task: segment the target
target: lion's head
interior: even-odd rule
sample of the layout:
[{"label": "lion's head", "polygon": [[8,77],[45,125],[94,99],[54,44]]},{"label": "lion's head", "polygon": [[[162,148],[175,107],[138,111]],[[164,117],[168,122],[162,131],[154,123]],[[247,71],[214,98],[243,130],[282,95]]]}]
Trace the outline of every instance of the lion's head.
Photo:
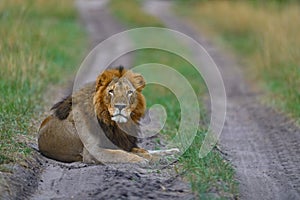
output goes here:
[{"label": "lion's head", "polygon": [[98,119],[99,119],[108,124],[116,122],[121,123],[126,123],[130,119],[137,123],[144,113],[146,104],[145,99],[141,92],[145,86],[145,82],[143,77],[139,74],[133,72],[129,70],[126,70],[121,67],[118,69],[106,70],[97,78],[96,83],[96,90],[93,101]]}]

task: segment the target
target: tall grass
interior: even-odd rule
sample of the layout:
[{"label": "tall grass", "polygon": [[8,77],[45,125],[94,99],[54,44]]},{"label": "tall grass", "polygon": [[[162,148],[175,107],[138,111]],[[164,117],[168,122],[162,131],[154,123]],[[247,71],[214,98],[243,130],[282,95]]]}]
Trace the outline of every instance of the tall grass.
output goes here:
[{"label": "tall grass", "polygon": [[85,43],[84,33],[78,25],[76,18],[76,13],[71,0],[63,0],[65,1],[53,0],[49,1],[43,0],[33,0],[29,1],[15,0],[1,0],[0,5],[0,90],[1,95],[0,100],[0,164],[17,161],[21,159],[31,151],[24,142],[35,137],[36,129],[30,126],[31,122],[35,117],[43,106],[42,97],[49,86],[59,82],[72,71],[76,67],[81,55],[83,55]]},{"label": "tall grass", "polygon": [[[202,199],[213,197],[226,198],[233,198],[237,192],[237,184],[233,178],[234,172],[232,167],[226,162],[223,159],[219,152],[215,151],[210,152],[206,158],[199,159],[198,155],[207,127],[204,125],[199,127],[197,134],[192,144],[180,159],[181,170],[186,172],[186,177],[191,183],[193,191]],[[144,50],[139,50],[135,52],[134,65],[135,66],[147,63],[160,63],[172,67],[185,77],[189,81],[195,92],[198,98],[200,106],[202,124],[206,121],[203,103],[203,95],[206,91],[206,88],[201,77],[191,64],[179,57],[171,53],[154,49],[148,49]],[[146,86],[143,92],[146,98],[148,108],[155,104],[159,104],[163,105],[167,112],[167,120],[163,130],[161,132],[162,136],[172,137],[178,128],[180,120],[180,106],[178,101],[173,93],[164,87],[150,84]],[[151,26],[163,26],[162,22],[158,19],[143,12],[141,8],[140,1],[134,0],[129,0],[125,3],[131,6],[122,7],[123,1],[119,0],[112,0],[110,6],[112,11],[119,19],[130,27]],[[158,38],[154,35],[143,38],[152,43],[161,42],[175,44],[174,48],[184,50],[184,45],[174,42],[173,38],[165,39]],[[132,38],[133,42],[137,42],[142,38]],[[141,19],[145,19],[141,24]]]},{"label": "tall grass", "polygon": [[261,85],[269,94],[267,98],[268,102],[281,110],[291,114],[298,120],[300,116],[300,76],[300,25],[297,19],[300,19],[300,9],[299,4],[287,4],[283,6],[282,4],[253,4],[247,1],[213,1],[195,4],[191,7],[186,7],[181,5],[180,9],[184,15],[189,16],[192,21],[210,33],[222,38],[222,40],[236,50],[246,62],[248,67],[249,73],[252,74],[252,78],[260,81]]}]

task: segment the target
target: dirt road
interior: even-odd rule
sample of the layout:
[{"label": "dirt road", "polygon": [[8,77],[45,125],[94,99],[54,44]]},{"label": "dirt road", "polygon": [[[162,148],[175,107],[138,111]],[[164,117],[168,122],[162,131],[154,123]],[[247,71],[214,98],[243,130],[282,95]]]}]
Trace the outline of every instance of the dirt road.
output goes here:
[{"label": "dirt road", "polygon": [[220,138],[220,143],[222,150],[235,167],[236,171],[236,177],[239,182],[240,198],[245,199],[300,199],[300,130],[294,125],[292,121],[276,112],[270,108],[259,103],[260,95],[251,91],[245,82],[242,74],[239,70],[240,67],[232,56],[228,55],[225,51],[217,48],[215,44],[208,40],[200,33],[172,13],[169,1],[163,1],[156,0],[152,1],[145,1],[144,10],[156,16],[162,20],[168,28],[177,30],[190,36],[199,42],[208,52],[212,57],[218,66],[223,77],[228,100],[227,107],[227,111],[226,124]]}]

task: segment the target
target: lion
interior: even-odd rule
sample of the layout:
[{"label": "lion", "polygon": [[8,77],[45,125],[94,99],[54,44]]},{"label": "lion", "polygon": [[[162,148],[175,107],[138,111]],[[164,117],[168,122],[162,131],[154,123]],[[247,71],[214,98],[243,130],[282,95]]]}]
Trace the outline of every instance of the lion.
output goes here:
[{"label": "lion", "polygon": [[95,82],[87,84],[80,89],[54,105],[51,109],[53,112],[42,122],[38,132],[38,145],[40,153],[49,158],[64,162],[74,162],[81,161],[87,163],[137,163],[146,162],[151,159],[151,154],[146,150],[137,146],[137,141],[139,120],[144,116],[146,108],[146,103],[145,98],[141,92],[145,86],[145,81],[142,75],[133,72],[120,67],[117,69],[109,69],[100,74]]}]

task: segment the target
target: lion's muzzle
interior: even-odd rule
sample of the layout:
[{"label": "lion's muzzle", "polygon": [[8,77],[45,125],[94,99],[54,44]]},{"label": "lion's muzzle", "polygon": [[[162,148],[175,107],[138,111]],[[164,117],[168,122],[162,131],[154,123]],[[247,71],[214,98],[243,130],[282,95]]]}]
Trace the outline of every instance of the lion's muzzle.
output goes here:
[{"label": "lion's muzzle", "polygon": [[113,115],[111,119],[116,122],[121,123],[126,123],[128,119],[127,118],[128,114],[126,112],[126,104],[117,104],[113,106],[115,107]]}]

